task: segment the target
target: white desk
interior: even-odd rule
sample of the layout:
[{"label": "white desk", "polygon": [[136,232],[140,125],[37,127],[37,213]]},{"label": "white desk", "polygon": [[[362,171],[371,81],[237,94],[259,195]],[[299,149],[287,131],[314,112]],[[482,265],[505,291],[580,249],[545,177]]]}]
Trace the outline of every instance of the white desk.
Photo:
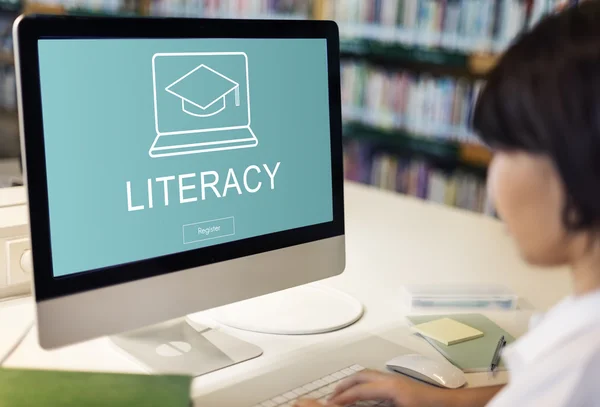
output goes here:
[{"label": "white desk", "polygon": [[[522,262],[501,223],[491,218],[353,184],[346,184],[347,272],[323,283],[352,294],[364,303],[367,311],[363,319],[351,327],[341,331],[325,335],[294,337],[266,335],[222,329],[259,346],[265,351],[262,357],[195,379],[193,387],[193,396],[198,395],[248,378],[286,358],[300,357],[310,346],[325,346],[356,335],[372,332],[391,324],[402,322],[405,311],[399,303],[400,285],[407,283],[430,282],[490,282],[506,284],[538,310],[545,310],[570,292],[570,280],[565,270],[552,271],[531,269]],[[8,362],[6,366],[104,371],[141,372],[140,368],[115,350],[106,338],[96,340],[50,352],[43,351],[36,343],[36,334],[33,330]],[[30,298],[0,303],[0,352],[9,340],[17,337],[25,321],[33,319],[33,306]],[[525,329],[529,311],[489,314],[492,318],[513,334],[520,335]],[[439,357],[433,349],[417,339],[407,336],[398,343],[415,350]],[[482,385],[489,384],[487,375],[471,375],[469,385]],[[193,317],[212,326],[204,314],[200,313]],[[500,375],[496,381],[506,381],[506,375]]]}]

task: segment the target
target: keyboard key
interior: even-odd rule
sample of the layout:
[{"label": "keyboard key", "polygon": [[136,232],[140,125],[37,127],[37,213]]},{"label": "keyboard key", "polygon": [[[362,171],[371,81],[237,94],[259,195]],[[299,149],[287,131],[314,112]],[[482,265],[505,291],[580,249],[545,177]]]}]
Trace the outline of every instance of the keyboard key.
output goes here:
[{"label": "keyboard key", "polygon": [[303,388],[310,392],[311,392],[319,388],[319,386],[314,384],[315,383],[310,383],[304,386],[303,387]]},{"label": "keyboard key", "polygon": [[341,372],[349,376],[354,375],[356,372],[353,370],[349,368],[345,368],[347,369],[343,369]]},{"label": "keyboard key", "polygon": [[333,383],[331,384],[326,386],[320,389],[319,390],[323,392],[327,392],[329,394],[333,392],[334,392],[337,387],[337,383]]},{"label": "keyboard key", "polygon": [[309,393],[309,391],[302,387],[301,387],[291,391],[294,393],[298,396],[298,397],[303,396],[308,393]]},{"label": "keyboard key", "polygon": [[318,399],[326,395],[319,390],[313,391],[315,392],[310,393],[306,396],[307,398]]},{"label": "keyboard key", "polygon": [[272,401],[278,406],[280,405],[288,402],[288,399],[281,396],[278,396],[272,399]]},{"label": "keyboard key", "polygon": [[340,379],[338,379],[331,375],[329,375],[324,377],[320,380],[322,380],[328,384],[330,384],[338,381]]},{"label": "keyboard key", "polygon": [[[325,404],[333,393],[341,381],[352,375],[366,369],[358,364],[356,364],[333,373],[332,373],[305,385],[289,391],[257,405],[254,407],[293,407],[297,400],[301,398],[307,398],[319,400]],[[360,402],[353,405],[359,407],[372,407],[376,406],[389,407],[394,407],[389,403],[385,403],[381,401],[370,401],[366,402]]]},{"label": "keyboard key", "polygon": [[298,394],[297,396],[294,392],[288,392],[282,395],[282,397],[283,397],[289,401],[290,400],[294,400],[298,398]]}]

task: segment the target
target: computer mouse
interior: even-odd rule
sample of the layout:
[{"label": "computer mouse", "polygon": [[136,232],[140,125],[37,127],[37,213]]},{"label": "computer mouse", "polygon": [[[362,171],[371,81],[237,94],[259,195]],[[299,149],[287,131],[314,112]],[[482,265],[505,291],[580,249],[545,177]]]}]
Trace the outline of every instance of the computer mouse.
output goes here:
[{"label": "computer mouse", "polygon": [[448,362],[439,362],[419,354],[407,354],[395,358],[385,363],[388,369],[439,387],[454,389],[462,387],[466,382],[465,374],[459,369]]}]

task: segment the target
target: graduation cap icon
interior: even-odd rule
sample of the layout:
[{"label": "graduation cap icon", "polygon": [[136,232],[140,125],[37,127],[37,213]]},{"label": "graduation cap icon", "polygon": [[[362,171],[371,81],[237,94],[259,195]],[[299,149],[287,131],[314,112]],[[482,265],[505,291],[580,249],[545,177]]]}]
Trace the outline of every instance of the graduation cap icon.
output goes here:
[{"label": "graduation cap icon", "polygon": [[181,107],[184,112],[189,115],[199,117],[207,117],[216,115],[222,111],[227,107],[226,98],[230,93],[234,92],[235,100],[235,106],[240,106],[240,85],[235,81],[204,64],[200,64],[165,88],[166,91],[181,99]]},{"label": "graduation cap icon", "polygon": [[252,128],[251,108],[249,59],[246,52],[175,52],[157,53],[152,56],[152,80],[154,103],[154,115],[156,135],[148,151],[149,156],[154,158],[223,151],[256,147],[259,141]]}]

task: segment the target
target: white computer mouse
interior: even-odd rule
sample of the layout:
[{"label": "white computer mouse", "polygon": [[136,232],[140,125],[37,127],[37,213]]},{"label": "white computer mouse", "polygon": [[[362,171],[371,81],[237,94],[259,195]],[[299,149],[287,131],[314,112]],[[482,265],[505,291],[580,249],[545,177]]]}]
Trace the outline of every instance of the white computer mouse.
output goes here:
[{"label": "white computer mouse", "polygon": [[448,362],[439,362],[419,354],[408,354],[394,358],[386,363],[386,367],[391,370],[428,383],[440,387],[455,389],[463,386],[466,382],[465,374],[459,369]]}]

